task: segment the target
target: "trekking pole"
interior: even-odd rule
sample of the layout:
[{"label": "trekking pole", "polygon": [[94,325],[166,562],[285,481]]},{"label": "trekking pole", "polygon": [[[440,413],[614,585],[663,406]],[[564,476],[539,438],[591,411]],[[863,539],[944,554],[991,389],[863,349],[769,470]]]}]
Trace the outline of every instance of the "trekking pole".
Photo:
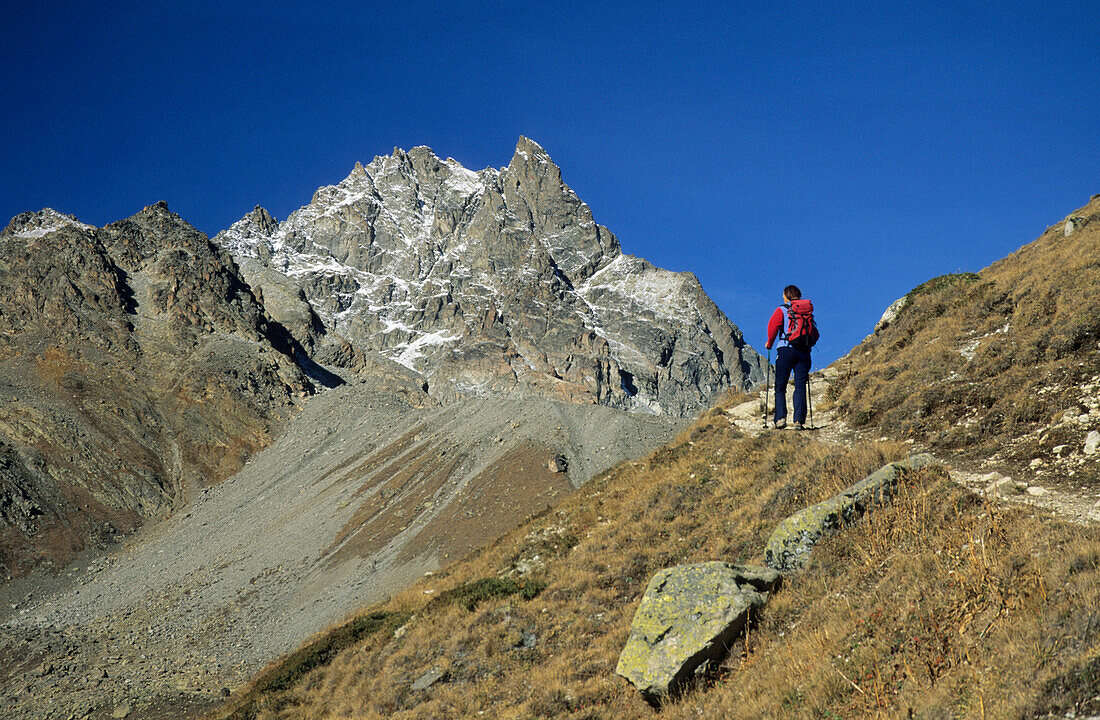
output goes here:
[{"label": "trekking pole", "polygon": [[770,347],[768,350],[768,362],[766,370],[766,389],[765,402],[763,416],[763,427],[766,429],[768,425],[768,408],[770,392],[771,359],[770,361],[771,353]]},{"label": "trekking pole", "polygon": [[807,375],[807,383],[806,387],[807,403],[809,413],[810,427],[811,430],[815,429],[813,421],[812,402],[811,382],[812,372]]}]

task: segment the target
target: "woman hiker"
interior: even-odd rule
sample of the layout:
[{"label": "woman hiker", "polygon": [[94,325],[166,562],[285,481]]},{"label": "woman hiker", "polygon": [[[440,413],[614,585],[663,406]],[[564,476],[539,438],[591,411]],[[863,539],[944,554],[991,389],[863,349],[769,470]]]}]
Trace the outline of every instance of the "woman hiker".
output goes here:
[{"label": "woman hiker", "polygon": [[811,363],[811,347],[816,341],[818,334],[812,317],[812,304],[807,300],[802,300],[800,288],[789,284],[783,291],[783,304],[776,308],[768,323],[768,338],[765,346],[769,351],[779,338],[775,368],[775,395],[774,428],[783,428],[787,426],[786,387],[792,371],[794,375],[793,418],[796,428],[800,430],[804,429],[807,411],[807,386]]}]

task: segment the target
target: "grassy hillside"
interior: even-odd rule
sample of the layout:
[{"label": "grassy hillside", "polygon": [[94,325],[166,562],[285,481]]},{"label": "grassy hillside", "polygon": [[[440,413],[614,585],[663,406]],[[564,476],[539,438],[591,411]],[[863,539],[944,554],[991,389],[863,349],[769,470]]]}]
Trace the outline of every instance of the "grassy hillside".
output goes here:
[{"label": "grassy hillside", "polygon": [[876,427],[889,436],[919,439],[940,450],[999,460],[1016,472],[1022,468],[1081,483],[1100,484],[1097,462],[1085,462],[1080,452],[1088,431],[1100,428],[1100,199],[1098,195],[1087,205],[1047,230],[1039,239],[979,273],[942,276],[913,289],[894,322],[867,339],[836,365],[841,376],[831,389],[839,407],[857,427]]},{"label": "grassy hillside", "polygon": [[[795,510],[830,496],[906,450],[905,444],[874,443],[848,448],[819,444],[807,434],[779,432],[748,438],[731,427],[723,405],[709,412],[678,440],[641,462],[623,464],[588,484],[555,510],[532,519],[494,545],[319,637],[298,653],[275,664],[216,718],[649,718],[657,715],[613,670],[647,580],[657,569],[680,563],[714,559],[759,563],[764,541],[776,523]],[[1047,708],[1100,707],[1100,601],[1100,533],[992,505],[952,484],[941,468],[910,475],[897,500],[818,547],[810,566],[775,592],[746,640],[735,647],[719,681],[699,687],[659,713],[663,717],[801,718],[900,717],[1030,717]]]},{"label": "grassy hillside", "polygon": [[[914,289],[892,323],[860,344],[839,366],[831,397],[856,425],[899,440],[842,445],[820,443],[812,433],[775,432],[747,437],[732,426],[726,411],[748,398],[734,396],[705,414],[677,440],[640,462],[621,464],[480,552],[318,637],[296,654],[278,661],[214,718],[299,720],[329,718],[652,718],[658,715],[614,669],[648,579],[659,569],[680,563],[713,560],[759,563],[765,540],[778,522],[797,510],[829,497],[887,462],[907,455],[916,440],[951,462],[975,463],[989,458],[1022,471],[1096,483],[1097,462],[1080,450],[1087,431],[1100,425],[1100,197],[1091,203],[1033,243],[978,274],[940,277]],[[1040,718],[1100,714],[1100,529],[1062,523],[1031,508],[1010,507],[973,494],[952,482],[940,465],[907,475],[894,502],[849,525],[817,547],[806,571],[787,578],[731,653],[718,680],[701,683],[658,714],[663,718]]]}]

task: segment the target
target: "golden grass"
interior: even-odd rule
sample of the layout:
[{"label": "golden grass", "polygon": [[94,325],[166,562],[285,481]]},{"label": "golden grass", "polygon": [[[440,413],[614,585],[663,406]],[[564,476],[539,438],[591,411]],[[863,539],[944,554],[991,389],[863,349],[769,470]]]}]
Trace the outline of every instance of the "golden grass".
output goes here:
[{"label": "golden grass", "polygon": [[[999,451],[1005,459],[1025,466],[1034,457],[1050,457],[1055,446],[1080,444],[1084,434],[1074,427],[1060,427],[1040,438],[1028,436],[1070,411],[1077,415],[1084,411],[1078,387],[1100,369],[1100,198],[1077,212],[1079,228],[1067,238],[1060,222],[1036,241],[977,274],[945,276],[921,285],[909,294],[909,302],[892,324],[859,345],[837,366],[841,377],[829,390],[839,409],[857,426],[874,426],[892,436],[921,439],[938,448],[988,457]],[[1080,470],[1079,480],[1099,481],[1095,463]]]},{"label": "golden grass", "polygon": [[[641,462],[620,465],[489,547],[408,589],[383,605],[363,611],[409,614],[403,629],[375,632],[324,659],[285,689],[263,689],[271,676],[287,670],[278,662],[232,705],[241,717],[317,720],[332,718],[651,718],[657,715],[614,670],[646,582],[660,567],[712,559],[759,563],[765,540],[778,521],[795,510],[825,498],[907,451],[903,443],[866,443],[850,449],[818,444],[807,434],[773,432],[757,438],[740,436],[719,408],[706,414],[677,440]],[[718,680],[700,685],[661,711],[663,718],[806,718],[907,717],[1017,717],[1051,708],[1084,708],[1100,690],[1100,631],[1100,535],[988,504],[949,482],[942,469],[909,474],[895,500],[818,546],[806,571],[788,578],[732,653]],[[488,597],[472,605],[438,599],[481,578],[521,578],[517,568],[534,568],[523,580],[545,584],[536,596]],[[447,674],[426,690],[412,690],[413,683],[435,668]]]}]

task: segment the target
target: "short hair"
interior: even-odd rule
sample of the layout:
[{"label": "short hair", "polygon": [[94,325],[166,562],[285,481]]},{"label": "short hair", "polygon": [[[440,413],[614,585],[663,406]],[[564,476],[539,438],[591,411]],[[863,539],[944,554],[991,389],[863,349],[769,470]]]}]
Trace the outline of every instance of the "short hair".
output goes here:
[{"label": "short hair", "polygon": [[783,292],[784,296],[790,300],[794,300],[801,299],[801,291],[797,286],[793,285],[787,285]]}]

